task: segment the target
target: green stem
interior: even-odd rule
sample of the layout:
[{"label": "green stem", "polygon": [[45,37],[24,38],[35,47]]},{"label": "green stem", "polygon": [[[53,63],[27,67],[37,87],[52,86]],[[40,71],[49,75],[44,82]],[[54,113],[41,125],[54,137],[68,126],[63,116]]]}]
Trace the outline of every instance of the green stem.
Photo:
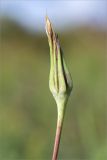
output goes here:
[{"label": "green stem", "polygon": [[59,147],[61,136],[62,128],[64,119],[65,109],[65,104],[63,103],[61,103],[57,106],[58,110],[58,115],[57,122],[56,133],[54,147],[52,160],[57,160],[58,155]]}]

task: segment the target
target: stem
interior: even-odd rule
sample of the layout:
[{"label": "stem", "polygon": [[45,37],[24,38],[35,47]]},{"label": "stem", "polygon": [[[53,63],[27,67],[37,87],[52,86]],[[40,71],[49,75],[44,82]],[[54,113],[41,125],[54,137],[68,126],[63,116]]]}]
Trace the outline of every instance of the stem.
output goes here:
[{"label": "stem", "polygon": [[52,160],[57,160],[58,153],[59,149],[60,139],[61,137],[62,125],[59,125],[59,123],[57,123],[56,133],[55,140],[54,148]]},{"label": "stem", "polygon": [[62,128],[64,119],[65,105],[62,104],[58,105],[57,109],[58,107],[58,117],[57,122],[56,133],[54,147],[52,160],[57,160],[58,155],[59,147],[61,136]]}]

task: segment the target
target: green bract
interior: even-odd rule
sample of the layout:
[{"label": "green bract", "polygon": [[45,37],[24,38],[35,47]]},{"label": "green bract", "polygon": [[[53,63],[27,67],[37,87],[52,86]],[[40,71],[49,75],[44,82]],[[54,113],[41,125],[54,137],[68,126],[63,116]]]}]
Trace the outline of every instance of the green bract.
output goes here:
[{"label": "green bract", "polygon": [[58,36],[54,31],[52,27],[52,25],[47,16],[46,18],[46,31],[48,38],[50,50],[50,61],[51,61],[50,65],[50,69],[49,86],[51,91],[56,101],[57,105],[59,105],[59,103],[66,103],[72,89],[72,80],[70,74],[66,65],[65,62],[62,51],[60,45],[59,41]]}]

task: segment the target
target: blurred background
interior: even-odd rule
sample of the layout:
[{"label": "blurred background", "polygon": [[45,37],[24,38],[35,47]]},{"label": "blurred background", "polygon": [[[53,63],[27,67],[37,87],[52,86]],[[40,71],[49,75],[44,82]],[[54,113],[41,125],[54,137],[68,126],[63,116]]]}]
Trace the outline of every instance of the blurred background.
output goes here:
[{"label": "blurred background", "polygon": [[52,155],[56,127],[57,113],[57,108],[48,86],[50,65],[49,56],[49,48],[47,38],[45,32],[45,15],[48,15],[51,20],[56,31],[59,35],[60,42],[64,52],[65,59],[73,79],[74,87],[67,106],[61,141],[59,155],[59,159],[68,160],[107,160],[107,117],[107,112],[106,108],[107,104],[107,92],[107,74],[106,65],[107,61],[106,57],[107,33],[107,0],[67,1],[62,0],[56,1],[23,0],[19,1],[15,0],[1,0],[0,3],[0,160],[50,160]]}]

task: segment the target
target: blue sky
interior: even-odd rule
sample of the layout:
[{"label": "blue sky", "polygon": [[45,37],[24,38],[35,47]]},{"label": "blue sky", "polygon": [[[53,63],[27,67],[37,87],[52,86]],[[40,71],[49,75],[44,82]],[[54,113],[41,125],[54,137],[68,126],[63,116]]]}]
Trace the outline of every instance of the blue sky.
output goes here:
[{"label": "blue sky", "polygon": [[92,25],[100,27],[106,27],[107,25],[107,0],[59,0],[50,0],[52,1],[46,0],[1,0],[0,3],[0,16],[6,16],[9,18],[14,20],[24,27],[28,29],[36,31],[45,29],[44,28],[44,22],[45,24],[44,18],[46,14],[48,15],[54,24],[54,26],[58,29],[67,29],[67,27],[73,27],[86,24],[88,25]]}]

